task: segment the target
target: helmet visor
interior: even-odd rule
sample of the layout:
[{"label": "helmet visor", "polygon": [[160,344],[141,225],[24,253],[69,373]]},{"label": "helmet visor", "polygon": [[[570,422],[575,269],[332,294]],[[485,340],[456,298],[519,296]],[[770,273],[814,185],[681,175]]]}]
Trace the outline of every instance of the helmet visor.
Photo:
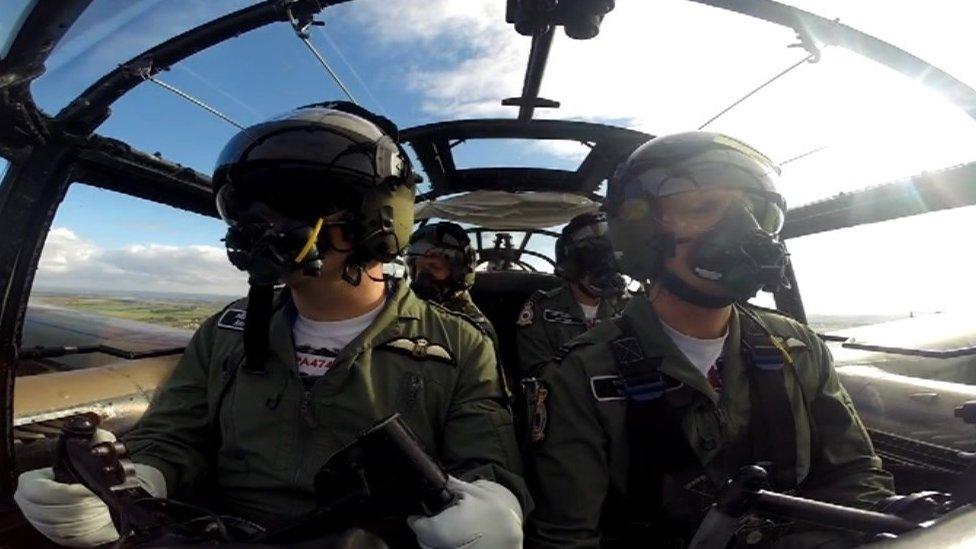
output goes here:
[{"label": "helmet visor", "polygon": [[592,223],[579,228],[571,233],[567,238],[567,244],[579,242],[594,238],[605,238],[608,233],[608,225],[606,221],[601,221],[596,223]]},{"label": "helmet visor", "polygon": [[692,236],[700,234],[713,228],[734,209],[741,208],[754,218],[759,229],[771,235],[777,234],[782,228],[784,220],[784,205],[781,197],[775,193],[755,190],[751,191],[739,189],[711,189],[679,193],[661,197],[653,201],[652,208],[655,221],[663,228],[680,236]]}]

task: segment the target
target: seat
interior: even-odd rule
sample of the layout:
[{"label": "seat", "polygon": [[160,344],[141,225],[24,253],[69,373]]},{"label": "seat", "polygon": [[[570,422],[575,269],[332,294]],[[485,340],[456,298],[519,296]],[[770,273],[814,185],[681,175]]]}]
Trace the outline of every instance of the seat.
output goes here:
[{"label": "seat", "polygon": [[561,279],[549,273],[522,271],[486,271],[477,273],[476,281],[471,291],[474,302],[494,326],[498,337],[500,350],[499,357],[510,385],[513,389],[517,389],[519,380],[518,355],[516,336],[516,322],[525,302],[537,290],[549,290],[561,284]]}]

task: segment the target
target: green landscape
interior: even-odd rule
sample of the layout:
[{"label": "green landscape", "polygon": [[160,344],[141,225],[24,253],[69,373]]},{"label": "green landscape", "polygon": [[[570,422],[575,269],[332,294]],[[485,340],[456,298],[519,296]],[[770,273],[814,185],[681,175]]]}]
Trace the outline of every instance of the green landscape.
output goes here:
[{"label": "green landscape", "polygon": [[70,295],[42,294],[36,296],[36,303],[91,313],[169,326],[189,330],[196,330],[205,319],[222,309],[229,301],[226,297],[213,300],[168,298],[140,298],[86,295]]},{"label": "green landscape", "polygon": [[[234,297],[174,294],[132,293],[128,295],[116,295],[91,292],[50,292],[40,291],[31,296],[34,303],[119,318],[128,319],[194,331],[207,318],[225,307]],[[903,318],[909,315],[821,315],[810,314],[809,323],[812,328],[820,333]]]}]

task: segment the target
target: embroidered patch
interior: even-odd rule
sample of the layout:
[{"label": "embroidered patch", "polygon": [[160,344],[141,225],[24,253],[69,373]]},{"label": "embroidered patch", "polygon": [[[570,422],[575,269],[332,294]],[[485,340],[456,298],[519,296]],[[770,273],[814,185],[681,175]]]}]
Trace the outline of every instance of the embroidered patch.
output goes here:
[{"label": "embroidered patch", "polygon": [[809,347],[802,341],[798,339],[793,337],[789,337],[785,342],[786,347],[792,351],[795,350],[804,350]]},{"label": "embroidered patch", "polygon": [[217,321],[217,327],[219,328],[237,331],[244,331],[246,316],[246,311],[241,309],[226,309]]},{"label": "embroidered patch", "polygon": [[561,311],[550,309],[545,309],[543,313],[543,318],[546,322],[571,325],[582,325],[583,321],[575,318],[568,313]]},{"label": "embroidered patch", "polygon": [[533,412],[531,424],[530,439],[531,443],[540,443],[545,440],[547,423],[548,423],[548,413],[546,401],[548,396],[548,390],[543,384],[539,383],[533,395],[534,399],[533,404]]},{"label": "embroidered patch", "polygon": [[434,360],[444,362],[455,365],[456,361],[449,351],[444,347],[436,343],[432,343],[424,337],[417,337],[413,339],[401,338],[391,340],[380,347],[387,349],[409,356],[414,359],[419,361],[426,360]]},{"label": "embroidered patch", "polygon": [[523,308],[520,313],[516,323],[519,326],[527,326],[532,324],[534,319],[534,309],[533,304],[530,300],[524,304]]}]

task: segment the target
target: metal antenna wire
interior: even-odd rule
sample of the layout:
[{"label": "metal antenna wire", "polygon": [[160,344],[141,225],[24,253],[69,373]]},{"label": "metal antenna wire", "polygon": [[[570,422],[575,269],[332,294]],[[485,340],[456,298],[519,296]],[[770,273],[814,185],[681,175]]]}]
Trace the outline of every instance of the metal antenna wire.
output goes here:
[{"label": "metal antenna wire", "polygon": [[289,8],[287,12],[290,21],[295,32],[298,37],[327,72],[350,101],[358,105],[359,103],[326,60],[313,45],[310,40],[309,28],[314,25],[320,26],[323,24],[310,18],[300,20],[295,17]]},{"label": "metal antenna wire", "polygon": [[809,62],[816,62],[819,58],[819,53],[816,54],[812,53],[810,55],[791,65],[771,78],[752,90],[736,101],[709,119],[697,129],[701,130],[758,92],[803,64]]},{"label": "metal antenna wire", "polygon": [[154,77],[147,71],[142,74],[144,79],[155,84],[206,111],[241,130],[246,130],[245,126],[239,123],[220,111],[185,92],[173,86]]}]

